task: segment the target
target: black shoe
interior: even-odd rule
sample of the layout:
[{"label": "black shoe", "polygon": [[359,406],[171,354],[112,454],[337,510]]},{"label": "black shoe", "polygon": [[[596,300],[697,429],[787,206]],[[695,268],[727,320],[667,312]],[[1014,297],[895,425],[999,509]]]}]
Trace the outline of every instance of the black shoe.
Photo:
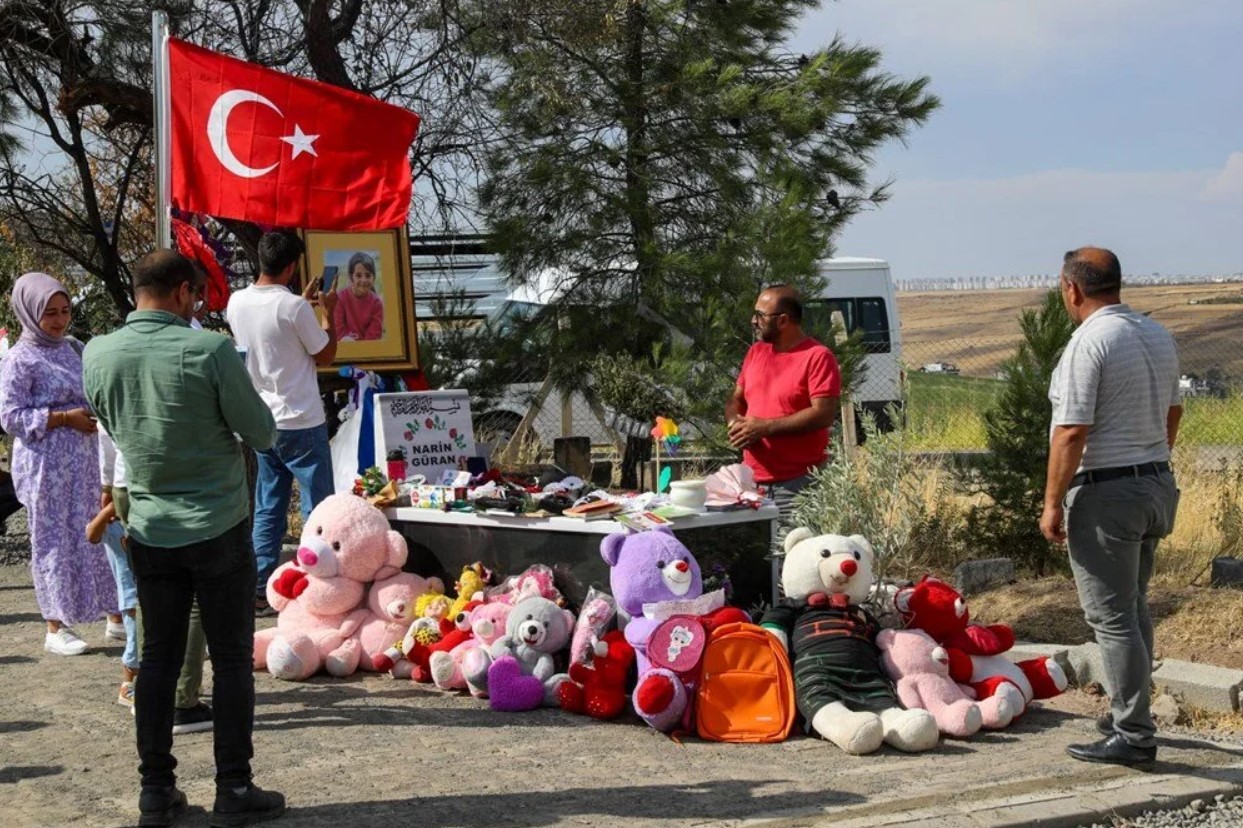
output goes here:
[{"label": "black shoe", "polygon": [[187,708],[177,708],[174,713],[174,722],[172,731],[174,735],[185,734],[213,729],[213,713],[212,708],[203,702],[199,702],[195,707]]},{"label": "black shoe", "polygon": [[1067,749],[1068,754],[1077,760],[1090,762],[1116,764],[1128,766],[1150,765],[1156,761],[1156,747],[1144,748],[1129,745],[1120,734],[1115,733],[1107,738],[1088,744],[1070,745]]},{"label": "black shoe", "polygon": [[1115,730],[1113,720],[1112,713],[1107,713],[1096,719],[1095,725],[1098,732],[1105,736],[1111,736],[1115,734]]},{"label": "black shoe", "polygon": [[274,819],[282,815],[287,808],[283,794],[263,790],[252,784],[246,787],[242,793],[235,793],[231,790],[218,789],[210,821],[211,828],[238,828]]},{"label": "black shoe", "polygon": [[256,598],[255,607],[255,618],[266,618],[275,617],[279,614],[277,610],[270,605],[266,598]]},{"label": "black shoe", "polygon": [[187,810],[187,797],[173,785],[169,787],[144,787],[141,792],[139,802],[140,815],[138,825],[142,827],[150,826],[155,827],[171,826],[177,818]]}]

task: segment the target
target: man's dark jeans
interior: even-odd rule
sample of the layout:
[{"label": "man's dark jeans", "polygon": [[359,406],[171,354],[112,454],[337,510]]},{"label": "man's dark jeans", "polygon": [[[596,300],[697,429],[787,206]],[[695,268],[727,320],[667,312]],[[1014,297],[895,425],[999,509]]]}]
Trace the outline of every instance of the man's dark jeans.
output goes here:
[{"label": "man's dark jeans", "polygon": [[130,553],[141,607],[144,633],[140,688],[134,698],[140,768],[143,787],[174,785],[176,761],[171,753],[175,694],[186,645],[191,603],[197,598],[213,668],[214,741],[217,787],[240,787],[250,784],[254,703],[253,650],[256,571],[248,522],[243,521],[218,537],[180,548],[149,547],[131,538]]}]

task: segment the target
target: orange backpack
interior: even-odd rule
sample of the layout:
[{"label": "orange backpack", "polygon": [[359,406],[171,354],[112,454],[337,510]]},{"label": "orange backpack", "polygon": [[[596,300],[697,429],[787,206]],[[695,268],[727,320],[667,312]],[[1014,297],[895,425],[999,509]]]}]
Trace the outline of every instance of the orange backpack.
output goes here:
[{"label": "orange backpack", "polygon": [[793,726],[797,714],[791,665],[785,649],[775,636],[754,624],[737,622],[722,625],[713,631],[703,653],[695,702],[695,721],[697,734],[704,740],[727,742],[780,742],[787,738]]}]

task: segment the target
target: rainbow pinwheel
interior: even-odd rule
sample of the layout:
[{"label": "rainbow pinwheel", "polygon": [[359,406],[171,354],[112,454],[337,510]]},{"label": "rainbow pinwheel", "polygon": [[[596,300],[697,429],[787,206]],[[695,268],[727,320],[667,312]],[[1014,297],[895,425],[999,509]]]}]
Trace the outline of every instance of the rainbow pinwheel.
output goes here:
[{"label": "rainbow pinwheel", "polygon": [[650,431],[653,438],[669,457],[675,456],[680,445],[681,439],[677,423],[671,419],[657,415],[655,427]]},{"label": "rainbow pinwheel", "polygon": [[668,488],[672,475],[672,469],[667,467],[662,471],[660,467],[660,455],[663,447],[664,453],[670,457],[675,456],[681,443],[678,424],[673,420],[662,416],[657,416],[655,425],[650,432],[655,444],[655,462],[657,485],[655,490],[658,494]]}]

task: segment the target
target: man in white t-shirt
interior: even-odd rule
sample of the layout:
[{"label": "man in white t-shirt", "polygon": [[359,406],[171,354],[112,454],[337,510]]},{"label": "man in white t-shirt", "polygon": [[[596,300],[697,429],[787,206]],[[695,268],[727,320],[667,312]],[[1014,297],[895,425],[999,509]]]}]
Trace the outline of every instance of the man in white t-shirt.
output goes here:
[{"label": "man in white t-shirt", "polygon": [[[260,275],[255,284],[231,296],[226,315],[238,346],[246,349],[246,366],[256,390],[272,412],[279,432],[273,448],[257,453],[258,475],[256,480],[253,543],[258,571],[256,609],[259,615],[272,614],[266,602],[266,582],[278,564],[294,478],[300,485],[302,518],[334,490],[325,414],[317,385],[316,368],[330,365],[335,358],[337,341],[333,322],[336,294],[321,294],[316,280],[309,279],[301,296],[291,291],[305,249],[302,240],[292,233],[276,232],[263,235],[258,246]],[[318,304],[323,312],[318,318],[312,305]]]}]

